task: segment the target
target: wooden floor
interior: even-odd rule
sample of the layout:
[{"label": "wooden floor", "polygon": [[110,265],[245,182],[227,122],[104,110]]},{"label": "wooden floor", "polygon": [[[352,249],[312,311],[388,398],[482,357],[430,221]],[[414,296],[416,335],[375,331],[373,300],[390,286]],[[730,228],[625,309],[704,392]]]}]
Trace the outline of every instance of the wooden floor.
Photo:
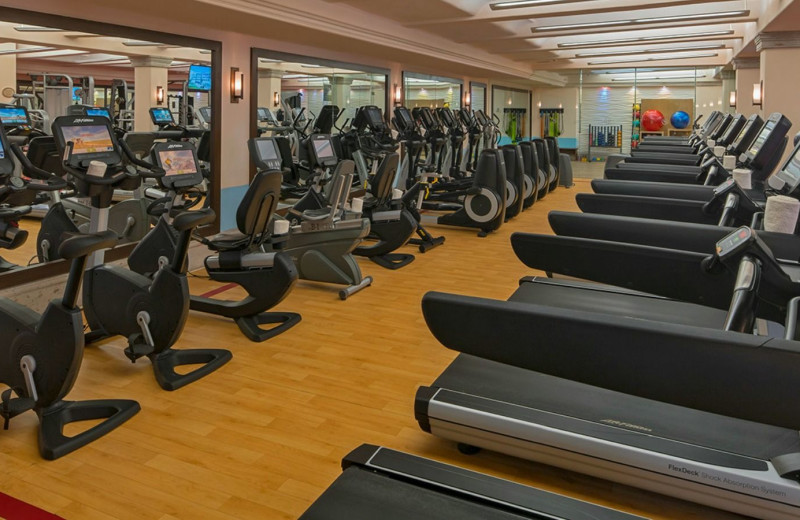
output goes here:
[{"label": "wooden floor", "polygon": [[[232,350],[235,358],[221,370],[175,393],[159,390],[147,361],[132,364],[122,355],[123,338],[87,350],[80,376],[70,398],[136,398],[143,411],[112,434],[56,462],[40,460],[36,447],[36,417],[29,413],[14,420],[9,431],[0,434],[0,490],[69,519],[208,520],[297,518],[340,473],[340,458],[363,442],[384,445],[658,519],[724,519],[736,516],[600,480],[488,452],[469,457],[460,454],[452,443],[421,432],[413,417],[413,396],[418,385],[430,384],[454,357],[429,334],[419,307],[423,293],[434,290],[505,299],[513,292],[519,278],[533,273],[515,259],[508,240],[513,231],[550,232],[545,217],[550,209],[573,209],[575,193],[589,188],[586,180],[569,189],[560,189],[490,237],[478,238],[473,231],[440,227],[431,230],[448,237],[445,245],[418,257],[411,266],[391,272],[361,259],[362,270],[375,278],[373,286],[343,302],[334,287],[301,282],[278,309],[302,312],[303,322],[285,334],[259,345],[244,339],[233,322],[193,313],[177,348],[224,347]],[[192,278],[193,293],[201,293],[217,286],[201,278]]]}]

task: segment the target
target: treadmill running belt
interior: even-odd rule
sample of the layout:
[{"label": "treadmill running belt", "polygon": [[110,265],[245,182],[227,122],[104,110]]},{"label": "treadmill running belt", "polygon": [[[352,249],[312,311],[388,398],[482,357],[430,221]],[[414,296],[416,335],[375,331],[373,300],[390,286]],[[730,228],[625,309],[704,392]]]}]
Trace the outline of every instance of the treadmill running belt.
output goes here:
[{"label": "treadmill running belt", "polygon": [[[691,455],[697,461],[700,457],[719,466],[765,469],[764,461],[783,454],[800,452],[800,438],[796,431],[726,417],[628,395],[461,354],[431,386],[463,394],[460,398],[448,392],[444,398],[448,402],[473,396],[485,401],[478,406],[484,411],[504,416],[508,414],[525,421],[524,415],[556,414],[549,419],[571,425],[570,430],[603,437],[614,442],[645,446],[649,450],[682,457]],[[492,412],[485,407],[497,408]]]}]

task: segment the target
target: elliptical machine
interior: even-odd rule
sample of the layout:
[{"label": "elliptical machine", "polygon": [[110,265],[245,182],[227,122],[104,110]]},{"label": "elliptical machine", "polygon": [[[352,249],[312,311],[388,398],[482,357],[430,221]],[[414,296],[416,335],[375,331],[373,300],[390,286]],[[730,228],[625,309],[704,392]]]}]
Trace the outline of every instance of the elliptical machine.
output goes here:
[{"label": "elliptical machine", "polygon": [[[113,231],[89,235],[73,235],[60,244],[60,257],[72,260],[67,281],[62,298],[51,301],[42,315],[8,299],[0,299],[0,327],[4,332],[0,348],[3,353],[0,365],[0,382],[11,387],[0,395],[0,415],[4,420],[4,429],[8,429],[10,419],[29,410],[35,411],[40,421],[38,440],[40,456],[49,460],[57,459],[105,435],[135,415],[141,408],[136,401],[119,399],[109,400],[65,401],[77,378],[83,354],[84,343],[82,314],[76,303],[87,256],[97,250],[112,247],[117,241]],[[63,432],[66,425],[74,422],[103,420],[79,434],[68,437]]]},{"label": "elliptical machine", "polygon": [[[265,312],[285,299],[299,277],[291,258],[280,250],[287,238],[270,235],[269,226],[280,195],[281,174],[274,170],[269,176],[259,174],[250,185],[236,213],[237,229],[199,240],[216,253],[205,259],[205,267],[210,279],[217,282],[234,283],[244,288],[248,295],[239,302],[192,295],[190,299],[190,309],[233,319],[246,337],[255,342],[265,341],[282,333],[301,321],[300,314],[293,313]],[[131,270],[149,276],[174,256],[181,236],[172,224],[174,220],[174,202],[203,181],[194,146],[187,142],[154,143],[151,153],[152,163],[167,173],[158,180],[161,188],[167,191],[167,196],[151,204],[151,212],[161,214],[155,227],[137,246],[128,257],[128,264]],[[262,251],[262,245],[268,242],[279,251],[268,253]],[[267,329],[260,327],[268,324],[273,326]]]},{"label": "elliptical machine", "polygon": [[[195,227],[213,222],[215,215],[211,209],[181,213],[174,219],[173,226],[180,234],[174,254],[151,279],[140,274],[114,265],[103,265],[102,252],[96,252],[89,262],[83,289],[84,310],[90,331],[85,337],[88,343],[119,334],[129,340],[124,354],[133,362],[146,355],[151,360],[156,380],[164,390],[174,390],[201,378],[227,363],[232,357],[230,351],[218,349],[175,350],[171,348],[180,336],[188,316],[189,306],[189,290],[186,275],[186,258],[192,231]],[[63,116],[55,119],[52,126],[65,171],[73,178],[77,193],[92,200],[91,232],[105,231],[114,188],[136,189],[142,181],[141,171],[124,163],[120,149],[129,163],[147,171],[149,176],[159,177],[164,175],[164,171],[136,158],[123,141],[119,143],[113,133],[110,122],[105,117]],[[190,372],[181,375],[174,369],[182,365],[202,365]]]}]

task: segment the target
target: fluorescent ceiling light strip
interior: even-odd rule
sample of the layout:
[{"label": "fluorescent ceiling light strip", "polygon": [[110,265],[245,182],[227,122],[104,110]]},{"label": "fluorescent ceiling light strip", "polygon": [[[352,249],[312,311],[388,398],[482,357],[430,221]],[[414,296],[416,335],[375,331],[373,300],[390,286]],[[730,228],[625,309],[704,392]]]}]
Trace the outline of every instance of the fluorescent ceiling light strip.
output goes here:
[{"label": "fluorescent ceiling light strip", "polygon": [[0,50],[0,55],[20,54],[46,51],[55,49],[55,47],[36,46],[34,47],[30,47],[24,48]]},{"label": "fluorescent ceiling light strip", "polygon": [[588,65],[602,65],[620,63],[635,63],[642,62],[665,61],[699,58],[717,57],[719,53],[712,53],[696,54],[685,56],[684,55],[658,58],[653,57],[640,59],[614,60],[608,60],[589,62]]},{"label": "fluorescent ceiling light strip", "polygon": [[690,15],[685,15],[661,17],[643,18],[624,20],[619,20],[600,22],[592,22],[535,27],[530,28],[532,32],[537,32],[552,31],[568,29],[577,29],[590,27],[607,26],[616,26],[676,21],[689,21],[699,19],[725,18],[746,16],[750,14],[750,10],[739,10],[737,11],[729,11],[718,13],[706,13]]},{"label": "fluorescent ceiling light strip", "polygon": [[15,31],[22,32],[66,32],[66,30],[57,28],[37,26],[31,25],[21,25],[13,27]]},{"label": "fluorescent ceiling light strip", "polygon": [[683,79],[700,79],[703,77],[697,77],[697,78],[693,75],[684,75],[682,76],[647,77],[645,78],[612,78],[611,81],[614,82],[621,82],[644,81],[667,81]]},{"label": "fluorescent ceiling light strip", "polygon": [[558,48],[585,47],[626,43],[630,43],[663,40],[678,40],[703,37],[722,36],[732,35],[736,32],[733,30],[725,30],[723,31],[713,31],[698,33],[693,33],[670,36],[666,35],[662,36],[654,36],[616,39],[600,40],[581,42],[558,43]]},{"label": "fluorescent ceiling light strip", "polygon": [[495,10],[511,9],[533,7],[543,5],[549,5],[563,3],[571,3],[584,0],[517,0],[513,1],[508,1],[492,3],[490,5],[490,9]]},{"label": "fluorescent ceiling light strip", "polygon": [[657,54],[675,52],[683,52],[699,50],[704,50],[723,49],[727,46],[723,44],[716,44],[714,45],[708,45],[690,46],[656,49],[638,50],[616,51],[602,51],[587,53],[579,53],[575,55],[575,58],[581,58],[620,55],[636,55]]}]

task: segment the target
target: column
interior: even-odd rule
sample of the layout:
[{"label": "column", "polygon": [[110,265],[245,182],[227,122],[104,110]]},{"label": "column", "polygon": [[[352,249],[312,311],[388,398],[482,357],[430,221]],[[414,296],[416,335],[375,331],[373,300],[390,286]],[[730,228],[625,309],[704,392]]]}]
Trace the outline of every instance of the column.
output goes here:
[{"label": "column", "polygon": [[258,107],[266,107],[273,111],[277,110],[280,106],[275,107],[274,100],[274,96],[277,91],[280,100],[282,89],[282,77],[283,73],[281,70],[269,69],[259,69],[258,84]]},{"label": "column", "polygon": [[[168,88],[168,68],[172,62],[171,58],[144,56],[142,57],[130,57],[131,64],[135,70],[134,127],[135,131],[151,131],[157,128],[153,124],[149,112],[149,108],[159,106],[168,107],[167,94]],[[156,90],[159,85],[164,88],[164,101],[163,105],[158,105],[156,99]]]},{"label": "column", "polygon": [[359,101],[351,98],[351,87],[354,79],[346,76],[333,76],[329,78],[332,90],[331,95],[331,104],[338,106],[340,110],[351,108],[355,109],[362,105],[369,104],[373,104],[371,97],[366,97]]},{"label": "column", "polygon": [[[723,112],[733,114],[737,112],[738,108],[730,106],[730,93],[736,90],[736,72],[733,70],[722,70],[720,73],[720,77],[722,81],[722,104]],[[738,104],[738,98],[737,100],[737,106]]]},{"label": "column", "polygon": [[[16,59],[16,55],[12,54],[0,55],[0,102],[5,103],[11,103],[14,101],[13,97],[4,95],[4,93],[12,93],[6,90],[10,88],[16,93],[17,88]],[[0,50],[12,50],[16,49],[16,44],[11,43],[0,44]]]},{"label": "column", "polygon": [[752,105],[752,98],[753,84],[760,82],[760,58],[738,58],[733,60],[733,65],[736,73],[737,111],[738,112],[748,117],[755,113],[761,113],[760,107]]},{"label": "column", "polygon": [[763,33],[756,37],[756,49],[760,54],[760,78],[763,83],[763,99],[762,112],[765,118],[774,112],[782,112],[794,125],[789,135],[789,143],[784,154],[783,160],[789,156],[793,148],[791,140],[800,124],[800,106],[797,101],[797,87],[800,83],[800,72],[797,65],[800,61],[800,31]]}]

